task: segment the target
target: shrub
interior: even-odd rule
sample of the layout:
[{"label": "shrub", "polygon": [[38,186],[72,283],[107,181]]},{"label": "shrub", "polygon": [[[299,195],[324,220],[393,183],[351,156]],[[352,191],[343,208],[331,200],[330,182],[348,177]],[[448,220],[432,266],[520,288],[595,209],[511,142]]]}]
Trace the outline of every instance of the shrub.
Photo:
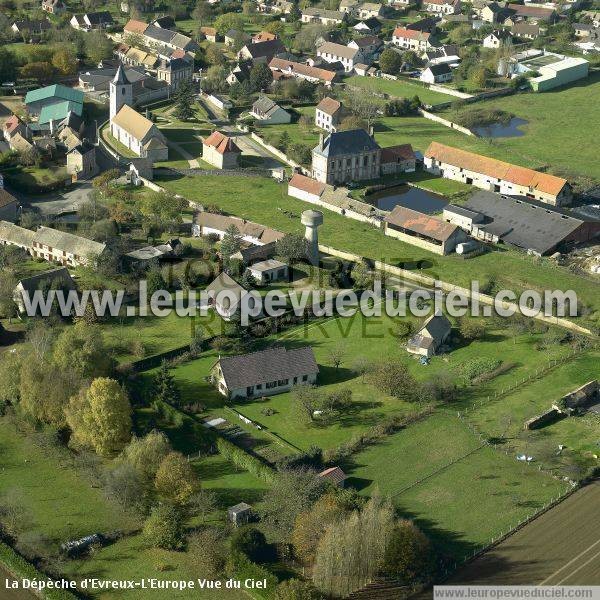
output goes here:
[{"label": "shrub", "polygon": [[464,379],[470,383],[475,379],[498,368],[503,363],[500,359],[485,357],[477,357],[465,362],[460,368],[460,373],[464,378]]}]

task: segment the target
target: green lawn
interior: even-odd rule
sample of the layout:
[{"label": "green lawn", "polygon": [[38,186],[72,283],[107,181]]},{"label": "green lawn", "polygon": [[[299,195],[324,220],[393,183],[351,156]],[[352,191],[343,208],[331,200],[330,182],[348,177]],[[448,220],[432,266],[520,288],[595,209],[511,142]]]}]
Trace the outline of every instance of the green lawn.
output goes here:
[{"label": "green lawn", "polygon": [[460,560],[508,530],[568,489],[568,485],[540,472],[534,466],[521,464],[513,457],[488,447],[480,447],[480,442],[457,417],[450,413],[440,413],[411,426],[353,457],[352,462],[347,468],[351,477],[349,483],[360,486],[366,495],[377,489],[383,494],[390,494],[401,513],[415,520],[431,536],[439,550],[456,560]]},{"label": "green lawn", "polygon": [[369,92],[384,93],[392,97],[404,97],[411,98],[417,95],[423,103],[435,105],[446,102],[451,102],[457,100],[453,96],[430,90],[425,85],[418,81],[414,81],[403,78],[396,81],[377,78],[355,75],[345,80],[348,85],[362,88]]},{"label": "green lawn", "polygon": [[[600,73],[596,72],[584,79],[562,88],[542,93],[526,93],[477,103],[476,107],[483,109],[502,109],[530,122],[521,128],[526,134],[521,137],[498,139],[490,146],[489,155],[501,158],[507,157],[516,164],[546,166],[553,172],[570,177],[576,176],[600,179],[600,163],[597,159],[597,141],[600,136],[600,123],[597,117],[597,107],[589,100],[600,95]],[[469,150],[469,142],[460,145]],[[453,111],[449,111],[449,116],[454,115]]]},{"label": "green lawn", "polygon": [[[600,307],[600,297],[597,292],[597,284],[587,279],[581,278],[558,266],[548,259],[531,257],[515,250],[497,250],[467,261],[456,255],[440,256],[385,236],[377,229],[369,225],[355,221],[326,210],[324,222],[319,231],[320,242],[341,250],[345,250],[393,264],[401,264],[409,268],[420,260],[425,274],[459,285],[468,286],[473,279],[484,281],[488,278],[495,279],[499,285],[507,289],[521,290],[572,289],[576,291],[580,300],[597,311]],[[208,176],[200,178],[175,176],[158,182],[166,188],[187,198],[206,204],[214,204],[229,213],[287,232],[301,232],[300,213],[313,205],[287,196],[287,187],[267,178],[253,178],[250,186],[247,178]],[[286,218],[281,217],[286,210]]]}]

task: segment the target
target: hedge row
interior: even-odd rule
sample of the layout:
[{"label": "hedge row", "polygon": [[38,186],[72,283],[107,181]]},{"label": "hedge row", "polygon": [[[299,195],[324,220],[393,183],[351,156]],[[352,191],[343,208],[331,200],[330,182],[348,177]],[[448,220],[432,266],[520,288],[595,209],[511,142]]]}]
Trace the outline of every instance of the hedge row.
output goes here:
[{"label": "hedge row", "polygon": [[[35,566],[28,562],[9,546],[0,541],[0,564],[11,574],[17,579],[42,580],[48,580],[49,578],[38,570]],[[38,595],[46,600],[77,600],[77,596],[67,590],[53,589],[41,591]]]},{"label": "hedge row", "polygon": [[221,455],[240,468],[248,471],[269,484],[274,480],[274,471],[259,459],[251,455],[228,440],[222,437],[217,437],[217,447]]}]

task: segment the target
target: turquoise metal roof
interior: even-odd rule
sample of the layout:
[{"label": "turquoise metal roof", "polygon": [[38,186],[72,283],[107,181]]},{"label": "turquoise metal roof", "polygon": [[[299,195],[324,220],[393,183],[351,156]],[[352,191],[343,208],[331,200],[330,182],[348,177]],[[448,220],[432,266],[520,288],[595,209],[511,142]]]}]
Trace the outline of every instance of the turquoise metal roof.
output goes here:
[{"label": "turquoise metal roof", "polygon": [[70,111],[82,117],[83,107],[81,103],[66,101],[64,102],[56,103],[42,108],[39,116],[38,123],[41,124],[49,123],[50,121],[61,120],[65,119]]},{"label": "turquoise metal roof", "polygon": [[77,103],[83,104],[84,100],[84,92],[59,84],[55,84],[50,86],[29,91],[26,95],[25,100],[25,104],[27,104],[52,98],[56,98]]}]

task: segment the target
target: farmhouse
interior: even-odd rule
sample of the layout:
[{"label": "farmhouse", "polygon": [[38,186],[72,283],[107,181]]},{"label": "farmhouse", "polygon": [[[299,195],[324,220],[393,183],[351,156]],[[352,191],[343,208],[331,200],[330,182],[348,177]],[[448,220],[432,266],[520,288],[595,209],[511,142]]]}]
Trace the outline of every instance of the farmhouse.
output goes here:
[{"label": "farmhouse", "polygon": [[267,96],[262,95],[253,103],[250,114],[262,124],[286,124],[291,122],[291,114],[285,110]]},{"label": "farmhouse", "polygon": [[295,62],[279,58],[273,58],[269,63],[269,68],[274,72],[274,76],[279,73],[282,76],[292,77],[308,81],[312,83],[321,83],[327,87],[330,87],[332,83],[338,79],[338,75],[336,72],[317,67],[312,67],[303,63]]},{"label": "farmhouse", "polygon": [[371,35],[365,35],[349,42],[347,47],[360,50],[364,58],[371,62],[376,56],[378,56],[383,47],[383,42],[379,37]]},{"label": "farmhouse", "polygon": [[234,226],[238,229],[243,240],[252,244],[262,246],[276,241],[285,236],[280,232],[250,221],[236,217],[216,214],[203,211],[198,216],[193,233],[197,236],[202,235],[204,236],[213,234],[222,239],[226,231],[229,227]]},{"label": "farmhouse", "polygon": [[546,204],[521,197],[514,197],[483,191],[474,194],[464,207],[449,205],[444,208],[443,218],[469,232],[472,236],[485,241],[502,242],[540,256],[551,254],[558,250],[565,250],[576,244],[590,241],[600,236],[600,222],[583,218],[559,209],[551,209]]},{"label": "farmhouse", "polygon": [[520,21],[511,26],[511,31],[514,36],[521,39],[527,39],[531,40],[535,39],[539,37],[541,33],[541,29],[538,23],[529,23],[525,21]]},{"label": "farmhouse", "polygon": [[401,27],[398,27],[393,31],[392,42],[393,44],[401,48],[417,51],[424,51],[432,47],[431,40],[431,32],[415,30]]},{"label": "farmhouse", "polygon": [[466,233],[457,226],[448,223],[436,217],[429,215],[398,205],[384,218],[384,234],[441,255],[446,255],[454,251],[457,245],[469,239]]},{"label": "farmhouse", "polygon": [[[208,302],[208,306],[214,309],[225,321],[229,321],[237,315],[241,309],[241,303],[243,298],[250,293],[226,273],[222,272],[207,286],[205,291],[210,294],[210,298]],[[253,307],[253,298],[248,298],[249,306]]]},{"label": "farmhouse", "polygon": [[324,97],[316,107],[315,116],[315,122],[316,126],[330,132],[335,132],[340,125],[342,113],[342,103],[330,97]]},{"label": "farmhouse", "polygon": [[352,27],[354,30],[361,34],[365,34],[374,35],[378,34],[381,30],[383,24],[376,18],[372,17],[372,18],[362,20]]},{"label": "farmhouse", "polygon": [[267,283],[283,280],[287,280],[289,272],[288,265],[276,259],[268,259],[263,261],[257,262],[247,268],[249,272],[260,285],[269,284]]},{"label": "farmhouse", "polygon": [[353,181],[379,178],[381,161],[381,149],[372,136],[363,129],[354,129],[338,132],[332,132],[326,138],[322,133],[320,143],[312,150],[312,177],[320,182],[333,185]]},{"label": "farmhouse", "polygon": [[46,31],[51,30],[52,24],[46,19],[40,19],[38,20],[18,20],[13,22],[11,26],[11,31],[15,34],[22,36],[32,36],[39,37]]},{"label": "farmhouse", "polygon": [[552,8],[547,8],[542,6],[538,6],[526,4],[507,4],[506,9],[508,16],[505,20],[505,23],[509,25],[513,24],[520,20],[525,20],[538,23],[543,22],[553,23],[558,19],[556,11]]},{"label": "farmhouse", "polygon": [[407,344],[407,352],[427,357],[435,355],[446,342],[450,336],[452,327],[448,320],[441,312],[437,312],[428,318],[422,326],[412,338],[410,338]]},{"label": "farmhouse", "polygon": [[307,346],[288,350],[283,347],[278,347],[243,355],[220,358],[212,369],[212,379],[219,392],[230,399],[262,397],[286,392],[296,385],[308,385],[316,383],[317,375],[319,371],[312,348]]},{"label": "farmhouse", "polygon": [[405,172],[414,172],[416,169],[416,157],[411,144],[404,144],[395,146],[383,148],[381,151],[381,173],[384,175]]},{"label": "farmhouse", "polygon": [[20,313],[24,313],[26,309],[23,294],[27,294],[30,299],[37,289],[43,291],[50,289],[67,291],[76,289],[75,283],[66,267],[60,267],[60,268],[48,270],[20,280],[19,281],[13,291],[13,299]]},{"label": "farmhouse", "polygon": [[436,142],[432,142],[426,152],[424,158],[425,169],[440,176],[472,185],[487,190],[509,195],[520,195],[556,206],[568,205],[572,199],[572,189],[569,183],[562,178],[455,148]]},{"label": "farmhouse", "polygon": [[96,146],[85,142],[80,142],[67,153],[67,171],[69,174],[76,175],[78,179],[88,179],[96,175],[98,168],[96,161]]},{"label": "farmhouse", "polygon": [[215,130],[212,134],[203,140],[203,150],[202,159],[220,169],[232,169],[238,167],[241,151],[235,143],[233,139]]},{"label": "farmhouse", "polygon": [[286,51],[285,47],[279,39],[276,39],[259,42],[246,44],[243,48],[241,48],[237,55],[238,60],[250,60],[254,63],[260,62],[267,63],[275,56]]},{"label": "farmhouse", "polygon": [[11,139],[18,134],[27,139],[31,139],[31,132],[27,124],[20,120],[19,116],[12,114],[4,123],[2,127],[2,131],[5,141],[10,142]]},{"label": "farmhouse", "polygon": [[346,14],[342,12],[313,7],[309,7],[302,10],[301,22],[306,23],[319,23],[325,25],[338,25],[344,22],[346,18]]},{"label": "farmhouse", "polygon": [[315,180],[298,173],[294,173],[288,184],[288,195],[309,202],[318,202],[325,190],[325,185]]}]

